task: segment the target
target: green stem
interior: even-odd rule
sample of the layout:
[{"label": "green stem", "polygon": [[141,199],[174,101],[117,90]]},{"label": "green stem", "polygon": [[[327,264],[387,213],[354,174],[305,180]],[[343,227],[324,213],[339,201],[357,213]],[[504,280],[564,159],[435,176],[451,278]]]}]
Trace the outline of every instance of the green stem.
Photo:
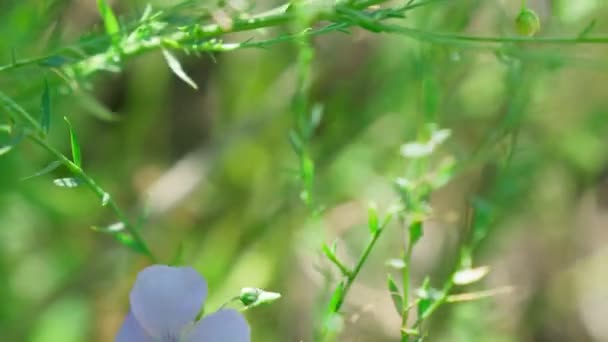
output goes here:
[{"label": "green stem", "polygon": [[119,219],[125,226],[125,228],[136,242],[141,246],[144,252],[154,263],[158,260],[156,258],[149,248],[136,227],[132,224],[124,213],[112,198],[107,199],[109,195],[89,176],[84,172],[82,168],[77,165],[56,149],[50,145],[36,134],[28,134],[28,137],[36,144],[44,149],[52,155],[72,172],[75,176],[84,181],[91,190],[96,194],[100,201],[106,200],[108,206],[112,209]]},{"label": "green stem", "polygon": [[340,299],[335,307],[334,312],[339,312],[340,309],[351,287],[355,281],[368,258],[371,252],[374,248],[383,230],[390,220],[386,220],[383,224],[372,236],[352,271],[347,273],[346,281],[344,285],[344,290]]},{"label": "green stem", "polygon": [[448,300],[449,294],[452,289],[454,285],[452,278],[454,277],[452,273],[449,280],[445,283],[444,287],[441,292],[441,296],[430,305],[426,310],[422,316],[418,317],[412,327],[413,330],[419,329],[422,323],[429,317],[440,307]]},{"label": "green stem", "polygon": [[474,36],[434,32],[396,25],[383,24],[376,22],[377,26],[382,32],[403,34],[417,40],[428,41],[451,44],[458,43],[487,43],[491,44],[512,43],[533,43],[556,44],[603,44],[608,43],[608,37],[535,37],[502,37],[480,36]]},{"label": "green stem", "polygon": [[413,245],[412,241],[408,237],[408,241],[404,255],[403,262],[404,260],[404,267],[402,272],[403,294],[402,322],[401,328],[402,334],[402,341],[407,342],[409,338],[409,334],[405,333],[407,327],[407,323],[409,315],[409,311],[411,307],[409,302],[410,290],[410,268],[411,258],[413,250]]}]

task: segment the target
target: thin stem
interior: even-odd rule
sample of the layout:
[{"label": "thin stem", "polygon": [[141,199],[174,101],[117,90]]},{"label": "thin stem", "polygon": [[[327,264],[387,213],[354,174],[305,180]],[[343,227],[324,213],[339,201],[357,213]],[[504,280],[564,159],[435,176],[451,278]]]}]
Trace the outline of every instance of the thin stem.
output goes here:
[{"label": "thin stem", "polygon": [[411,258],[413,251],[414,244],[409,237],[409,229],[408,231],[407,244],[403,259],[404,263],[404,267],[402,272],[403,294],[402,324],[402,341],[406,342],[409,338],[408,334],[406,333],[407,329],[407,323],[409,315],[409,311],[411,307],[409,300],[410,292],[410,270]]},{"label": "thin stem", "polygon": [[0,91],[0,100],[4,105],[6,107],[10,108],[12,113],[17,115],[20,119],[25,121],[31,125],[37,134],[41,134],[44,135],[44,131],[40,123],[29,114],[26,110],[13,100],[4,93]]},{"label": "thin stem", "polygon": [[383,32],[392,33],[397,33],[405,35],[418,40],[430,41],[449,44],[460,43],[487,43],[491,44],[510,43],[533,43],[556,44],[603,44],[608,43],[608,37],[535,37],[500,37],[463,35],[447,33],[441,33],[422,30],[403,26],[384,24],[376,22],[378,29]]},{"label": "thin stem", "polygon": [[56,158],[76,176],[80,179],[96,194],[100,201],[106,201],[108,206],[112,209],[121,222],[125,225],[125,228],[136,242],[143,250],[146,255],[154,262],[156,262],[156,258],[149,248],[136,227],[131,223],[126,214],[121,210],[113,199],[100,186],[77,165],[56,149],[48,144],[48,143],[35,134],[28,134],[28,137],[36,144],[44,149]]},{"label": "thin stem", "polygon": [[367,260],[370,254],[374,248],[382,232],[387,224],[389,223],[390,219],[387,219],[384,223],[372,236],[365,248],[359,259],[352,270],[347,275],[342,296],[335,307],[333,311],[338,313],[351,287],[354,283],[360,272]]}]

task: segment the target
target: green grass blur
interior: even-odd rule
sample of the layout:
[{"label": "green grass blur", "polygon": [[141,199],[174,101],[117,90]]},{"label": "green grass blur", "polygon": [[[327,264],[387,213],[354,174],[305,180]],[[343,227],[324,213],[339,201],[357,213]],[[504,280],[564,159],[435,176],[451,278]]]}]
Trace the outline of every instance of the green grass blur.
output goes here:
[{"label": "green grass blur", "polygon": [[[367,203],[374,200],[383,211],[395,201],[394,179],[403,175],[406,165],[399,153],[400,145],[416,138],[421,127],[432,122],[453,132],[440,154],[454,156],[460,164],[456,179],[432,195],[433,214],[413,258],[413,282],[419,286],[426,274],[438,288],[448,273],[464,234],[471,203],[482,203],[497,219],[482,232],[486,236],[475,253],[475,265],[490,265],[490,276],[462,292],[513,286],[512,292],[479,301],[445,305],[431,321],[429,341],[608,341],[608,270],[608,58],[608,45],[505,44],[499,50],[430,43],[354,28],[350,34],[338,32],[315,37],[311,99],[323,107],[323,117],[311,140],[311,155],[316,167],[314,198],[326,210],[315,220],[299,199],[298,162],[287,137],[293,123],[292,100],[296,85],[297,44],[288,42],[261,49],[246,49],[197,57],[176,53],[189,76],[200,86],[197,92],[172,74],[158,50],[127,60],[121,73],[100,73],[83,82],[78,92],[66,91],[61,77],[50,69],[34,66],[0,72],[0,88],[33,113],[38,113],[45,78],[50,81],[53,113],[49,141],[69,156],[69,133],[62,116],[68,116],[79,136],[84,167],[134,219],[146,211],[142,234],[164,263],[177,261],[194,266],[210,283],[209,312],[246,287],[253,286],[283,293],[280,301],[247,312],[255,341],[310,341],[337,275],[319,251],[322,242],[340,241],[339,254],[352,263],[367,239]],[[56,188],[51,179],[70,176],[62,167],[42,177],[22,181],[53,161],[50,156],[27,140],[0,159],[0,341],[55,342],[112,341],[128,309],[128,293],[137,272],[150,262],[89,227],[114,223],[116,219],[87,188]],[[104,30],[94,1],[24,0],[0,2],[0,64],[46,54]],[[397,341],[400,322],[386,289],[387,259],[400,257],[402,230],[396,223],[385,233],[344,305],[345,329],[339,341]],[[450,0],[419,8],[404,18],[405,25],[422,29],[489,36],[515,35],[514,19],[519,11],[520,0]],[[600,0],[527,1],[543,20],[541,36],[577,36],[594,19],[598,20],[589,35],[608,35],[608,7]],[[144,9],[144,1],[113,1],[118,14],[126,21]],[[262,33],[244,32],[230,36],[232,42],[285,31],[284,27]],[[255,0],[255,9],[263,10],[279,3]],[[173,2],[156,1],[155,6],[169,8]],[[507,152],[511,163],[504,169],[501,164]]]}]

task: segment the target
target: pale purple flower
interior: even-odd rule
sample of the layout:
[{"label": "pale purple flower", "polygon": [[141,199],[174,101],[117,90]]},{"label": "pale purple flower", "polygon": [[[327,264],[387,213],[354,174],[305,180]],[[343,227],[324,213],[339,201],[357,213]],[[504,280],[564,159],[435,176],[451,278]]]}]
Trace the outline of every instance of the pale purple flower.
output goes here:
[{"label": "pale purple flower", "polygon": [[154,265],[146,268],[139,273],[130,294],[130,311],[117,335],[115,342],[250,342],[250,329],[245,319],[238,311],[230,309],[224,309],[208,315],[196,322],[196,318],[207,296],[207,285],[204,279],[191,267],[173,267],[162,265]]}]

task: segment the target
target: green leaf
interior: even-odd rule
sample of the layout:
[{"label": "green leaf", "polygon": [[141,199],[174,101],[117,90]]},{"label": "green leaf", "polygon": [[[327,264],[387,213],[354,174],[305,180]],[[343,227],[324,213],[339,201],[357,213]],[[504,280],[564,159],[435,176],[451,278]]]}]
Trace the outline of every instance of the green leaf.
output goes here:
[{"label": "green leaf", "polygon": [[31,116],[29,112],[22,107],[8,96],[0,91],[0,104],[6,108],[10,113],[13,119],[20,119],[28,122],[33,128],[39,132],[43,131],[39,123],[35,118]]},{"label": "green leaf", "polygon": [[4,133],[11,134],[12,130],[12,126],[8,125],[4,124],[6,125],[0,125],[0,132]]},{"label": "green leaf", "polygon": [[123,222],[118,222],[114,223],[104,227],[92,226],[91,229],[97,232],[99,232],[108,234],[112,234],[124,231],[126,226]]},{"label": "green leaf", "polygon": [[329,303],[328,310],[330,312],[338,312],[340,306],[341,306],[344,296],[345,286],[344,282],[341,281],[336,287],[336,288],[333,293]]},{"label": "green leaf", "polygon": [[120,120],[120,117],[115,113],[111,111],[104,105],[98,101],[95,97],[90,94],[82,90],[78,90],[74,92],[74,93],[79,104],[86,109],[86,112],[94,117],[104,121],[113,122]]},{"label": "green leaf", "polygon": [[331,248],[326,244],[324,243],[322,246],[322,250],[323,252],[330,261],[338,267],[344,276],[348,276],[352,273],[351,272],[339,259],[336,254],[337,244],[338,243],[334,242]]},{"label": "green leaf", "polygon": [[413,245],[419,241],[423,234],[422,223],[422,221],[415,221],[410,225],[409,230],[409,237],[410,245]]},{"label": "green leaf", "polygon": [[22,129],[19,129],[7,143],[6,145],[2,146],[0,146],[0,156],[1,156],[8,153],[22,141],[24,136],[24,133]]},{"label": "green leaf", "polygon": [[135,239],[133,237],[130,233],[126,231],[126,225],[122,222],[117,222],[104,227],[100,227],[94,226],[90,228],[95,231],[107,234],[112,236],[121,244],[138,253],[143,254],[148,254],[147,248]]},{"label": "green leaf", "polygon": [[396,258],[392,258],[388,260],[387,259],[386,266],[387,266],[397,270],[403,270],[406,266],[405,260]]},{"label": "green leaf", "polygon": [[194,89],[198,89],[197,84],[186,74],[177,58],[167,50],[163,48],[162,52],[165,59],[169,67],[175,75]]},{"label": "green leaf", "polygon": [[53,182],[56,186],[68,188],[74,188],[80,185],[82,183],[77,178],[67,177],[66,178],[62,178],[54,179]]},{"label": "green leaf", "polygon": [[390,274],[388,274],[387,277],[387,285],[395,308],[398,314],[401,315],[404,309],[403,304],[403,299],[401,295],[400,290],[398,286]]},{"label": "green leaf", "polygon": [[113,41],[116,41],[117,36],[113,36],[120,32],[120,26],[118,21],[112,9],[105,0],[97,0],[98,9],[102,18],[104,22],[104,26],[107,34],[112,36]]},{"label": "green leaf", "polygon": [[50,103],[50,92],[48,82],[45,78],[44,84],[44,88],[41,99],[41,104],[42,114],[40,124],[45,134],[48,134],[50,127],[51,110]]},{"label": "green leaf", "polygon": [[433,299],[431,293],[430,280],[427,276],[423,282],[422,287],[418,291],[418,295],[419,299],[417,308],[419,317],[423,317],[427,310],[431,306]]},{"label": "green leaf", "polygon": [[54,55],[56,56],[51,56],[39,62],[38,65],[39,65],[43,67],[58,68],[70,63],[74,62],[74,60],[70,58],[65,57],[58,55]]},{"label": "green leaf", "polygon": [[454,273],[452,280],[456,285],[466,285],[474,283],[482,279],[489,273],[490,269],[488,266],[481,266],[483,267],[472,268],[468,268],[462,269]]},{"label": "green leaf", "polygon": [[25,177],[20,180],[24,181],[27,180],[44,175],[49,173],[53,171],[63,164],[59,161],[53,161],[46,166],[42,169],[32,175]]},{"label": "green leaf", "polygon": [[121,244],[138,253],[147,255],[149,253],[148,252],[147,248],[135,239],[133,237],[131,234],[124,232],[118,232],[120,233],[113,234],[114,238]]},{"label": "green leaf", "polygon": [[303,150],[303,143],[301,139],[297,133],[293,130],[291,130],[288,135],[290,143],[292,146],[292,148],[297,155],[299,156],[302,154]]},{"label": "green leaf", "polygon": [[374,202],[369,204],[368,209],[368,227],[372,235],[376,235],[379,229],[380,229],[379,225],[378,212],[377,207]]},{"label": "green leaf", "polygon": [[307,156],[305,154],[301,159],[301,177],[303,181],[307,188],[313,187],[312,186],[312,185],[314,178],[314,173],[315,169],[313,160]]},{"label": "green leaf", "polygon": [[445,157],[436,169],[432,178],[432,186],[436,189],[441,187],[447,184],[453,177],[455,173],[457,164],[455,159],[452,157]]},{"label": "green leaf", "polygon": [[110,202],[111,197],[109,193],[105,192],[104,191],[102,198],[102,206],[106,207],[105,206]]},{"label": "green leaf", "polygon": [[578,36],[578,38],[582,38],[586,36],[595,28],[597,21],[596,19],[593,19],[581,32]]},{"label": "green leaf", "polygon": [[8,144],[10,145],[1,146],[0,149],[0,156],[1,156],[10,152],[14,147],[14,145],[12,145]]},{"label": "green leaf", "polygon": [[442,298],[443,292],[437,289],[431,287],[429,277],[426,277],[423,282],[422,286],[418,289],[416,293],[418,297],[418,305],[417,309],[419,318],[424,319],[430,314],[429,309],[433,303]]},{"label": "green leaf", "polygon": [[78,140],[77,136],[70,122],[67,117],[64,117],[64,119],[68,125],[70,136],[70,140],[73,160],[74,164],[81,168],[82,167],[81,150]]},{"label": "green leaf", "polygon": [[168,264],[171,266],[183,266],[187,265],[185,258],[185,242],[181,241],[183,242],[180,242],[174,255],[171,259],[171,262]]}]

